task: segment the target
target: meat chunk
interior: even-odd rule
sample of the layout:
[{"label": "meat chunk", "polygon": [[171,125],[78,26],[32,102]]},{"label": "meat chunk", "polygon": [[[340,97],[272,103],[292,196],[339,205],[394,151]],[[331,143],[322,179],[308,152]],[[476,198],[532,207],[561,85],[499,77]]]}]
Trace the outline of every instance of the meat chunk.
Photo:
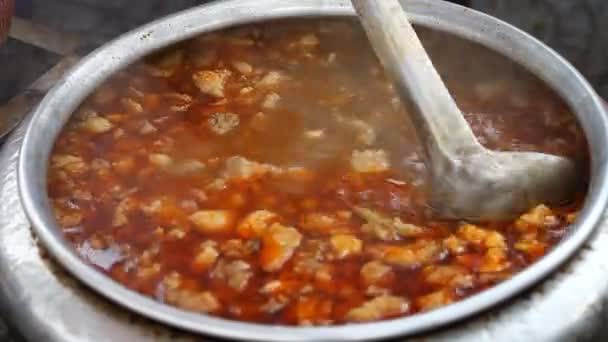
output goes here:
[{"label": "meat chunk", "polygon": [[130,113],[142,113],[144,110],[143,106],[138,102],[133,99],[128,97],[121,100],[121,103],[126,110]]},{"label": "meat chunk", "polygon": [[251,161],[243,157],[235,156],[236,157],[231,157],[226,160],[226,166],[223,175],[224,179],[245,179],[256,176],[261,176],[268,173],[276,173],[280,172],[280,169],[272,165],[259,163],[254,161]]},{"label": "meat chunk", "polygon": [[227,81],[231,74],[230,70],[222,69],[220,70],[213,70],[215,71],[206,70],[195,72],[192,77],[195,84],[200,91],[205,94],[217,98],[221,98],[225,97],[224,89],[226,81]]},{"label": "meat chunk", "polygon": [[558,220],[557,218],[551,209],[544,205],[539,205],[528,212],[522,215],[515,223],[516,228],[521,232],[528,233],[532,232],[533,233],[538,229],[549,227],[557,224]]},{"label": "meat chunk", "polygon": [[248,63],[241,61],[235,61],[230,64],[239,72],[246,75],[251,73],[253,70],[252,66]]},{"label": "meat chunk", "polygon": [[210,291],[197,292],[184,289],[170,289],[166,290],[165,301],[186,310],[204,313],[209,313],[218,311],[221,306],[219,301]]},{"label": "meat chunk", "polygon": [[151,164],[158,167],[165,168],[171,165],[172,165],[173,161],[171,157],[165,154],[157,153],[153,153],[148,156],[148,159]]},{"label": "meat chunk", "polygon": [[232,211],[226,210],[201,210],[196,212],[189,217],[190,221],[193,222],[198,231],[205,234],[227,232],[233,227],[235,219],[235,215]]},{"label": "meat chunk", "polygon": [[362,231],[382,241],[396,241],[402,238],[410,238],[417,237],[425,233],[425,229],[415,225],[402,222],[400,218],[391,218],[376,211],[367,208],[355,207],[353,211],[368,222],[361,227]]},{"label": "meat chunk", "polygon": [[346,316],[346,320],[354,322],[364,322],[373,321],[400,315],[409,311],[409,303],[405,298],[400,297],[384,295],[373,299],[364,303],[360,306],[349,311]]},{"label": "meat chunk", "polygon": [[352,154],[351,159],[351,166],[354,171],[364,173],[374,173],[386,171],[390,168],[390,164],[387,153],[383,150],[369,150],[359,151],[355,150]]},{"label": "meat chunk", "polygon": [[71,173],[78,174],[86,172],[89,168],[82,158],[77,156],[65,154],[57,154],[52,156],[51,161],[51,167],[55,169],[62,169]]},{"label": "meat chunk", "polygon": [[420,240],[406,245],[390,245],[376,246],[369,251],[374,255],[379,257],[384,261],[389,264],[405,267],[415,267],[432,262],[440,258],[443,251],[443,249],[437,241],[429,240]]},{"label": "meat chunk", "polygon": [[260,242],[256,239],[245,240],[239,239],[230,239],[221,244],[220,249],[223,255],[233,258],[248,258],[257,252],[260,248]]},{"label": "meat chunk", "polygon": [[450,236],[444,239],[443,241],[443,245],[448,251],[454,255],[456,255],[461,254],[465,252],[467,248],[467,242],[459,238],[454,235],[450,235]]},{"label": "meat chunk", "polygon": [[479,272],[497,272],[502,271],[511,266],[507,259],[507,245],[503,235],[496,231],[483,229],[479,227],[469,224],[465,224],[459,228],[458,235],[465,240],[470,243],[486,249],[482,263],[479,267]]},{"label": "meat chunk", "polygon": [[260,237],[264,231],[268,229],[272,223],[277,221],[279,219],[279,215],[270,211],[266,210],[258,210],[253,212],[248,215],[241,221],[237,227],[237,231],[240,236],[244,238]]},{"label": "meat chunk", "polygon": [[458,230],[458,235],[462,238],[470,243],[488,248],[493,248],[493,247],[505,249],[507,248],[506,242],[504,237],[499,232],[491,230],[487,230],[474,225],[466,224],[461,226]]},{"label": "meat chunk", "polygon": [[136,208],[136,202],[132,198],[128,197],[122,200],[115,209],[112,222],[112,227],[116,227],[124,225],[128,223],[128,218],[127,216],[128,212]]},{"label": "meat chunk", "polygon": [[373,284],[378,282],[385,278],[392,271],[391,267],[379,261],[370,261],[363,265],[360,272],[363,280],[366,284]]},{"label": "meat chunk", "polygon": [[113,128],[113,124],[105,118],[97,116],[91,116],[86,119],[82,124],[83,129],[88,132],[95,134],[100,134],[105,133],[109,131]]},{"label": "meat chunk", "polygon": [[227,285],[237,291],[242,292],[247,286],[250,279],[253,275],[251,267],[246,261],[239,260],[228,262],[221,260],[212,272],[212,277],[226,281]]},{"label": "meat chunk", "polygon": [[262,248],[260,254],[260,263],[264,271],[271,272],[279,270],[293,255],[296,249],[301,244],[302,236],[295,228],[284,226],[278,223],[275,223],[262,234]]},{"label": "meat chunk", "polygon": [[331,245],[336,253],[338,258],[341,259],[360,254],[362,250],[363,244],[361,240],[357,238],[353,235],[347,234],[339,234],[331,237],[330,241]]},{"label": "meat chunk", "polygon": [[272,109],[276,108],[278,104],[281,99],[280,95],[274,92],[271,92],[265,97],[263,102],[262,103],[262,107],[266,109]]},{"label": "meat chunk", "polygon": [[320,42],[318,38],[315,34],[306,34],[300,38],[299,43],[301,46],[308,47],[312,47],[316,46],[320,44]]},{"label": "meat chunk", "polygon": [[285,77],[281,72],[277,71],[271,71],[265,75],[257,84],[258,86],[263,87],[272,87],[278,85]]},{"label": "meat chunk", "polygon": [[445,265],[441,266],[429,266],[424,269],[425,280],[429,283],[444,286],[449,286],[455,288],[469,288],[473,286],[473,276],[466,270],[468,269],[458,266]]},{"label": "meat chunk", "polygon": [[421,311],[428,311],[440,307],[444,306],[453,302],[453,297],[450,291],[446,290],[441,290],[436,292],[420,297],[416,299],[416,303],[418,307]]},{"label": "meat chunk", "polygon": [[211,115],[207,121],[207,125],[212,132],[218,135],[224,135],[228,133],[234,129],[239,125],[240,121],[239,116],[233,113],[227,112],[219,112]]},{"label": "meat chunk", "polygon": [[193,261],[192,267],[195,271],[200,273],[205,271],[209,269],[216,261],[219,255],[219,253],[216,248],[217,243],[211,241],[207,241],[202,243],[198,252]]}]

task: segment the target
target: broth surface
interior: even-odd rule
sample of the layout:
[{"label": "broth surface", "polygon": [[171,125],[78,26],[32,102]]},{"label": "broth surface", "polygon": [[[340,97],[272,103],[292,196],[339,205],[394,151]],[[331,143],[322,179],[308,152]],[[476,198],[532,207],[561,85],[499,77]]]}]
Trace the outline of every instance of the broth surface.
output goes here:
[{"label": "broth surface", "polygon": [[[512,222],[467,223],[434,219],[427,205],[425,170],[416,138],[405,111],[372,52],[360,27],[347,20],[303,20],[254,25],[208,34],[170,48],[133,65],[109,79],[81,105],[56,142],[49,169],[48,189],[61,229],[82,258],[127,287],[161,301],[185,309],[238,320],[285,325],[327,325],[388,319],[434,309],[475,294],[511,277],[550,251],[568,230],[583,202],[587,173],[582,173],[580,196],[569,206],[550,208],[541,204]],[[492,52],[450,36],[421,30],[425,45],[480,141],[490,149],[537,151],[567,156],[587,165],[586,141],[567,107],[539,81]]]}]

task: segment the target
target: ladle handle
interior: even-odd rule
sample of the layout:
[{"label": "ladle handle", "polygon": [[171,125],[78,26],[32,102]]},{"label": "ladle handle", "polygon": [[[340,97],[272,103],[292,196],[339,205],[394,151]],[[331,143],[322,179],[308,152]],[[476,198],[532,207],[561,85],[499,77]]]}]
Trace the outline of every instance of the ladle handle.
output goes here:
[{"label": "ladle handle", "polygon": [[388,74],[392,79],[402,100],[407,107],[418,136],[425,149],[430,162],[440,162],[437,158],[458,156],[479,151],[481,147],[435,68],[407,17],[398,0],[352,0],[361,22],[376,53]]}]

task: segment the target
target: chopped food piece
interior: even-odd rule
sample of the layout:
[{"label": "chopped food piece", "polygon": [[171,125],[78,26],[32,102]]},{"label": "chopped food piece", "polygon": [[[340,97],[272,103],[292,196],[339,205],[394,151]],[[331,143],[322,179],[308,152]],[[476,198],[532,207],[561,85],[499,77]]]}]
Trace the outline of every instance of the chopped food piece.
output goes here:
[{"label": "chopped food piece", "polygon": [[253,70],[252,66],[249,64],[245,62],[239,61],[234,61],[233,63],[232,61],[232,66],[238,71],[243,74],[250,74]]},{"label": "chopped food piece", "polygon": [[143,106],[138,102],[131,98],[125,98],[121,100],[121,102],[126,110],[127,109],[130,113],[142,113],[144,110]]},{"label": "chopped food piece", "polygon": [[270,228],[263,233],[262,238],[262,249],[260,253],[260,262],[262,269],[268,272],[278,271],[292,256],[296,248],[301,244],[302,236],[295,228],[284,226],[278,223],[274,223]]},{"label": "chopped food piece", "polygon": [[346,234],[333,235],[330,240],[332,246],[337,254],[337,257],[340,259],[345,258],[351,256],[360,254],[362,250],[363,244],[361,240],[352,235]]},{"label": "chopped food piece", "polygon": [[204,313],[215,312],[219,310],[221,306],[217,298],[209,291],[198,292],[182,289],[167,289],[165,293],[165,301],[175,305],[186,310],[194,311]]},{"label": "chopped food piece", "polygon": [[205,94],[217,98],[223,98],[225,95],[224,90],[225,84],[231,74],[230,70],[223,69],[219,70],[211,71],[207,70],[195,72],[192,77],[195,84],[200,91]]},{"label": "chopped food piece", "polygon": [[231,113],[218,112],[211,115],[211,116],[207,121],[209,129],[216,134],[220,135],[224,135],[231,131],[239,125],[240,121],[238,115]]},{"label": "chopped food piece", "polygon": [[283,74],[281,72],[277,71],[272,71],[268,73],[257,83],[258,86],[263,87],[270,87],[278,85],[284,78]]},{"label": "chopped food piece", "polygon": [[557,217],[553,213],[551,209],[544,205],[539,205],[523,215],[516,221],[515,225],[520,231],[525,232],[529,232],[534,231],[548,227],[558,224]]},{"label": "chopped food piece", "polygon": [[373,284],[378,282],[385,278],[392,271],[391,267],[379,261],[370,261],[363,265],[361,269],[361,275],[365,283],[369,284]]},{"label": "chopped food piece", "polygon": [[105,118],[97,116],[93,116],[85,120],[83,124],[83,128],[87,131],[91,133],[99,134],[108,132],[113,128],[113,124]]},{"label": "chopped food piece", "polygon": [[424,269],[425,278],[428,283],[444,286],[448,286],[456,288],[471,288],[474,284],[473,276],[463,267],[459,266],[445,266],[429,266]]},{"label": "chopped food piece", "polygon": [[401,315],[409,310],[409,302],[404,298],[392,296],[381,296],[373,299],[356,308],[349,311],[346,316],[347,320],[355,322],[362,322],[373,321],[385,318]]},{"label": "chopped food piece", "polygon": [[383,172],[388,170],[390,166],[389,160],[386,152],[382,150],[366,150],[364,151],[353,151],[351,159],[351,166],[354,171],[364,173],[368,173]]},{"label": "chopped food piece", "polygon": [[465,252],[467,248],[466,242],[461,239],[460,239],[454,235],[450,235],[449,237],[443,240],[443,246],[449,250],[452,254],[456,255],[461,254]]},{"label": "chopped food piece", "polygon": [[299,40],[300,45],[308,47],[316,46],[319,45],[320,41],[319,40],[315,34],[307,34],[300,38],[300,42]]},{"label": "chopped food piece", "polygon": [[149,155],[148,159],[150,163],[156,166],[161,167],[167,167],[173,164],[173,161],[171,157],[165,154],[162,154],[157,153]]},{"label": "chopped food piece", "polygon": [[203,272],[207,270],[214,264],[218,257],[219,253],[215,246],[217,244],[211,241],[207,241],[200,246],[200,250],[195,257],[193,263],[193,267],[198,273]]},{"label": "chopped food piece", "polygon": [[261,237],[264,231],[268,229],[272,223],[276,222],[280,217],[276,214],[267,210],[258,210],[251,213],[242,220],[237,227],[237,231],[241,237],[246,238]]},{"label": "chopped food piece", "polygon": [[355,207],[354,210],[360,217],[368,222],[361,227],[361,230],[367,234],[371,235],[378,239],[385,241],[394,241],[406,238],[416,237],[424,234],[425,230],[422,228],[412,224],[403,223],[400,218],[390,218],[382,214],[370,209],[359,207]]},{"label": "chopped food piece", "polygon": [[325,135],[325,130],[321,129],[316,129],[318,130],[310,130],[305,132],[305,136],[310,139],[315,139],[313,140],[322,139]]},{"label": "chopped food piece", "polygon": [[233,212],[226,210],[202,210],[196,212],[189,217],[190,221],[194,223],[196,228],[202,233],[215,233],[226,232],[232,228],[235,220],[235,216]]},{"label": "chopped food piece", "polygon": [[262,107],[266,109],[272,109],[276,108],[278,103],[281,99],[281,96],[276,93],[272,92],[267,95],[264,100],[262,104]]},{"label": "chopped food piece", "polygon": [[416,303],[421,311],[427,311],[435,309],[449,304],[453,302],[453,298],[449,291],[445,290],[442,290],[420,297],[416,299]]},{"label": "chopped food piece", "polygon": [[247,159],[239,156],[234,156],[236,157],[231,157],[226,160],[226,167],[224,173],[224,177],[228,179],[245,179],[256,176],[260,176],[269,173],[278,173],[281,171],[278,167],[267,164],[263,164],[253,161]]},{"label": "chopped food piece", "polygon": [[242,260],[238,260],[230,262],[226,262],[220,261],[212,272],[213,276],[219,279],[225,280],[228,286],[237,291],[240,292],[244,291],[247,286],[250,279],[253,275],[250,265]]},{"label": "chopped food piece", "polygon": [[380,256],[386,263],[406,267],[416,267],[422,265],[427,264],[436,260],[440,257],[443,250],[437,242],[433,241],[417,240],[416,242],[405,245],[392,245],[380,246],[377,250],[372,250],[372,253]]},{"label": "chopped food piece", "polygon": [[81,157],[65,154],[67,155],[63,155],[58,154],[51,157],[51,165],[53,168],[65,170],[69,172],[78,174],[88,171],[88,166]]}]

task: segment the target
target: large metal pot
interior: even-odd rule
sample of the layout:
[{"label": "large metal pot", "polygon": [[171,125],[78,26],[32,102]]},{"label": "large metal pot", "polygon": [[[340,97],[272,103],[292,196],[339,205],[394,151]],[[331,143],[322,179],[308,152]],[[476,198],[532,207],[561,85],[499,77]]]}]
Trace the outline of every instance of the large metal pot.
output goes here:
[{"label": "large metal pot", "polygon": [[354,14],[348,0],[230,0],[199,7],[165,18],[133,31],[102,47],[87,57],[70,72],[50,91],[34,114],[23,142],[18,169],[19,186],[24,208],[32,223],[36,234],[54,257],[75,276],[102,295],[147,317],[184,329],[226,338],[266,341],[343,340],[362,340],[411,334],[439,327],[464,318],[504,301],[541,280],[575,253],[591,235],[598,224],[608,200],[608,166],[605,146],[608,146],[608,124],[600,99],[579,73],[562,58],[528,35],[491,17],[441,1],[402,0],[414,22],[435,30],[446,31],[489,47],[516,61],[545,81],[569,104],[577,116],[590,144],[592,161],[590,190],[579,220],[571,229],[571,233],[546,257],[511,279],[491,289],[465,300],[434,311],[410,317],[374,323],[328,327],[281,327],[237,322],[184,311],[158,302],[127,289],[85,263],[64,239],[56,222],[47,197],[46,182],[47,164],[54,141],[73,111],[85,97],[114,72],[143,56],[157,49],[202,33],[240,24],[287,17],[350,16]]}]

